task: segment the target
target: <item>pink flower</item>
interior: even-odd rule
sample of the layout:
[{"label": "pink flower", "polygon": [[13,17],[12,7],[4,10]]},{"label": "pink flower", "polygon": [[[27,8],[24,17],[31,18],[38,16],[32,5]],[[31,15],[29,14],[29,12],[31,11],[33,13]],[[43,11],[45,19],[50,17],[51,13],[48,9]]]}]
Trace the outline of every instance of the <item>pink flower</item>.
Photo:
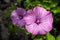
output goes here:
[{"label": "pink flower", "polygon": [[25,9],[21,8],[17,8],[17,9],[12,11],[11,16],[12,23],[17,26],[24,26],[25,24],[24,20],[23,19],[24,14],[26,13]]},{"label": "pink flower", "polygon": [[24,19],[26,28],[28,32],[29,32],[35,35],[40,34],[45,34],[51,30],[52,30],[52,26],[53,20],[52,13],[51,12],[46,10],[47,9],[41,8],[43,7],[35,6],[37,7],[33,7],[35,8],[33,9],[28,10],[26,15],[25,15],[23,19]]}]

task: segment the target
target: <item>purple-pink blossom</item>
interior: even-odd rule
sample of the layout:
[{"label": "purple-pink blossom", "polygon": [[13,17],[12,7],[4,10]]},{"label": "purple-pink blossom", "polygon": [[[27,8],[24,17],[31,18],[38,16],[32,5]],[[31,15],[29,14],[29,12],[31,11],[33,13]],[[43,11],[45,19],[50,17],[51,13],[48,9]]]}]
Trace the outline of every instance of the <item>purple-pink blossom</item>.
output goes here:
[{"label": "purple-pink blossom", "polygon": [[48,11],[42,7],[36,6],[32,9],[29,9],[27,12],[27,14],[25,14],[23,19],[24,19],[25,24],[26,28],[27,31],[35,35],[38,34],[45,34],[51,30],[52,30],[53,17],[51,12],[49,11]]},{"label": "purple-pink blossom", "polygon": [[24,20],[23,19],[24,14],[26,14],[26,13],[25,9],[21,8],[17,8],[17,9],[12,11],[11,16],[12,23],[17,26],[24,26],[25,24]]},{"label": "purple-pink blossom", "polygon": [[25,9],[21,8],[17,8],[17,9],[12,11],[11,16],[12,23],[17,26],[24,26],[25,25],[27,31],[35,35],[40,34],[45,34],[50,31],[52,30],[53,21],[53,17],[51,12],[49,11],[48,11],[42,7],[36,6],[32,9],[29,9],[27,12]]}]

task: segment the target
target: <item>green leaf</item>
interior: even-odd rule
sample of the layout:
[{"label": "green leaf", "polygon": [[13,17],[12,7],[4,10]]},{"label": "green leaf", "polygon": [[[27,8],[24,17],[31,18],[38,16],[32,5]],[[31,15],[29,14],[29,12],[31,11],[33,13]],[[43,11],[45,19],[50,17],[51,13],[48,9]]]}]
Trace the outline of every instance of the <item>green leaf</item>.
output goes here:
[{"label": "green leaf", "polygon": [[19,32],[17,31],[20,30],[20,28],[16,26],[15,26],[11,23],[9,23],[9,27],[8,25],[9,30],[15,33]]},{"label": "green leaf", "polygon": [[13,24],[11,23],[10,22],[8,27],[11,32],[13,29]]},{"label": "green leaf", "polygon": [[30,3],[30,0],[27,0],[24,2],[29,3]]},{"label": "green leaf", "polygon": [[24,7],[27,9],[29,9],[30,2],[31,1],[27,0],[24,2]]},{"label": "green leaf", "polygon": [[58,35],[56,39],[56,40],[60,40],[60,35]]},{"label": "green leaf", "polygon": [[18,2],[23,1],[21,0],[15,0]]},{"label": "green leaf", "polygon": [[55,40],[54,36],[49,33],[47,33],[46,36],[46,40]]},{"label": "green leaf", "polygon": [[58,2],[55,2],[51,0],[43,0],[43,2],[41,2],[42,7],[46,8],[48,10],[52,10],[50,9],[57,6]]},{"label": "green leaf", "polygon": [[58,3],[56,2],[51,2],[50,5],[51,9],[53,7],[56,7]]},{"label": "green leaf", "polygon": [[51,3],[53,1],[51,0],[43,0],[43,2],[47,2]]},{"label": "green leaf", "polygon": [[50,10],[50,4],[46,3],[40,3],[40,6],[46,8],[48,10]]},{"label": "green leaf", "polygon": [[24,28],[24,31],[26,34],[27,35],[31,34]]},{"label": "green leaf", "polygon": [[[36,35],[32,38],[33,40],[43,40],[45,36],[44,35],[37,35],[37,36]],[[35,37],[36,36],[36,37]]]},{"label": "green leaf", "polygon": [[44,5],[42,6],[48,10],[50,10],[50,7],[46,5]]},{"label": "green leaf", "polygon": [[44,40],[42,38],[38,38],[40,39],[36,38],[33,40]]},{"label": "green leaf", "polygon": [[14,28],[14,26],[10,21],[9,26],[10,27],[8,27],[10,31],[11,31],[15,32],[16,28],[15,26]]},{"label": "green leaf", "polygon": [[58,6],[56,7],[51,10],[54,14],[59,13],[60,13],[60,6]]},{"label": "green leaf", "polygon": [[24,2],[24,6],[27,10],[33,8],[35,6],[40,4],[40,1],[35,1],[31,2],[30,0],[27,0]]},{"label": "green leaf", "polygon": [[6,11],[4,15],[6,16],[4,17],[9,17],[11,13],[16,7],[17,6],[11,5],[11,7],[7,10]]}]

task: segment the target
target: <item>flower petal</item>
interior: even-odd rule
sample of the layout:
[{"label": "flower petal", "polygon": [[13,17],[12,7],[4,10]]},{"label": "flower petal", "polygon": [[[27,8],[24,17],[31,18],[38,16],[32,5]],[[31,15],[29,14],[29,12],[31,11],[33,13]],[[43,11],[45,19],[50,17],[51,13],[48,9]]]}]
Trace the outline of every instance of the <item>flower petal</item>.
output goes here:
[{"label": "flower petal", "polygon": [[47,15],[44,17],[40,19],[41,23],[44,23],[50,26],[52,25],[53,21],[52,13],[48,14],[50,15]]},{"label": "flower petal", "polygon": [[36,6],[36,8],[35,6],[33,10],[36,15],[40,18],[41,18],[47,15],[48,13],[48,11],[42,7]]},{"label": "flower petal", "polygon": [[38,28],[37,24],[34,23],[30,25],[26,25],[26,27],[27,31],[35,35],[38,34]]},{"label": "flower petal", "polygon": [[[42,28],[40,29],[41,32],[40,33],[43,34],[43,30],[45,33],[44,34],[52,30],[52,23],[53,23],[53,18],[51,12],[50,14],[40,19],[41,23],[39,25],[40,28]],[[41,30],[41,29],[43,29]]]},{"label": "flower petal", "polygon": [[34,23],[36,19],[35,14],[34,16],[33,12],[30,11],[32,10],[28,10],[26,16],[25,14],[24,19],[25,23],[29,25],[30,24]]},{"label": "flower petal", "polygon": [[11,14],[11,16],[19,17],[18,16],[16,12],[16,10],[13,10]]},{"label": "flower petal", "polygon": [[25,23],[23,19],[22,19],[17,22],[17,26],[21,26],[25,25]]},{"label": "flower petal", "polygon": [[23,26],[25,24],[22,19],[20,20],[18,15],[16,11],[17,10],[13,10],[11,14],[11,19],[14,25],[19,26]]},{"label": "flower petal", "polygon": [[27,13],[32,14],[33,14],[33,10],[31,9],[30,8],[27,12]]},{"label": "flower petal", "polygon": [[46,34],[46,32],[43,28],[43,25],[41,24],[38,25],[39,29],[38,27],[39,31],[39,34]]},{"label": "flower petal", "polygon": [[16,11],[18,14],[19,15],[24,16],[22,15],[26,14],[26,10],[22,8],[17,8]]}]

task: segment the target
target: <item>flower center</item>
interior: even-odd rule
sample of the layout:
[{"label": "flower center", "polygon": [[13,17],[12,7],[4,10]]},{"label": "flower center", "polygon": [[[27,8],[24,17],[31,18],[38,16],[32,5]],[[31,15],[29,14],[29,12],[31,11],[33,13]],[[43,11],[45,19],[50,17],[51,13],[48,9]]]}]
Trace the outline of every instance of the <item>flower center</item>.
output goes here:
[{"label": "flower center", "polygon": [[23,16],[21,15],[19,15],[19,19],[23,19]]},{"label": "flower center", "polygon": [[36,24],[40,24],[40,20],[37,19],[35,22]]}]

